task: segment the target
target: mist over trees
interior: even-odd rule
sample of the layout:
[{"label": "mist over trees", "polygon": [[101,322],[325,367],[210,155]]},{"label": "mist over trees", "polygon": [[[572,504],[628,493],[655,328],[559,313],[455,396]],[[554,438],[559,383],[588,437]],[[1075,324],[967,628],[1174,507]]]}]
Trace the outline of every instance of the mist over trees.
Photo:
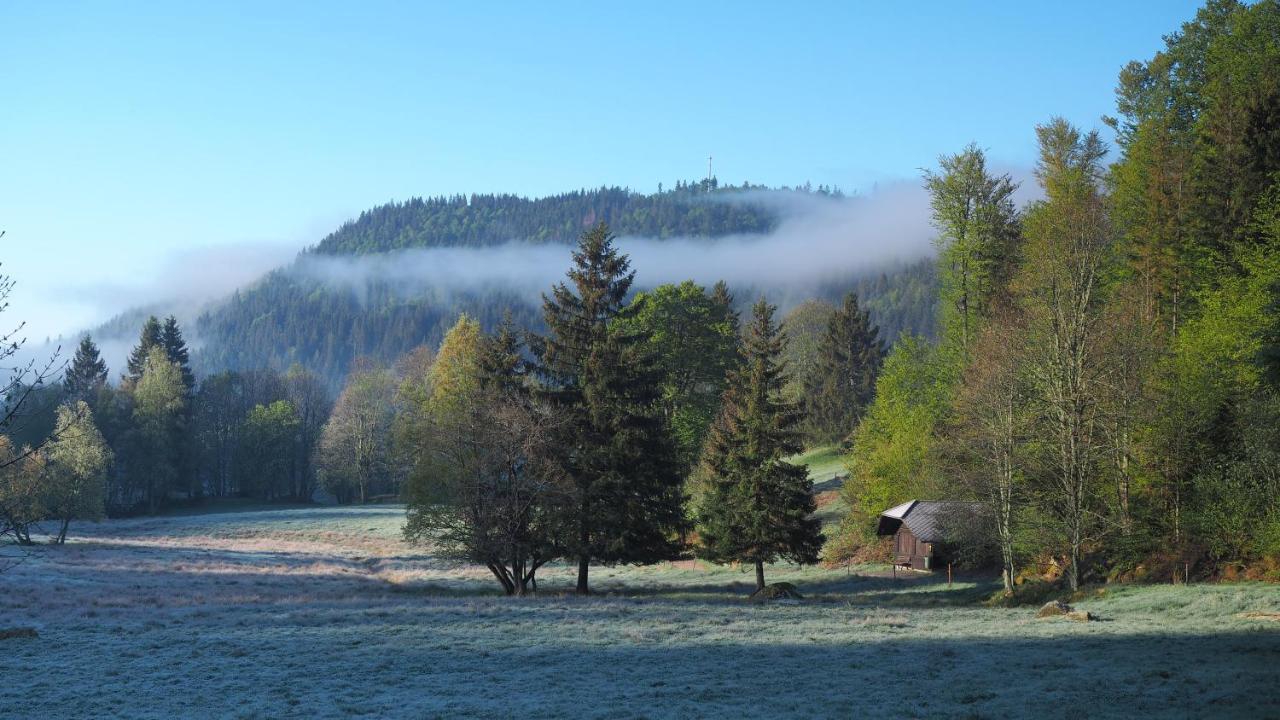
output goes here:
[{"label": "mist over trees", "polygon": [[[545,332],[536,292],[520,291],[502,284],[461,284],[449,287],[415,286],[374,275],[353,285],[330,282],[294,267],[278,270],[205,311],[195,322],[201,338],[206,340],[191,361],[206,373],[273,368],[281,372],[298,363],[321,376],[335,395],[356,360],[369,359],[389,365],[419,345],[437,347],[458,316],[465,313],[491,332],[508,313],[520,329]],[[428,248],[492,248],[510,242],[570,248],[581,232],[602,219],[617,234],[659,239],[678,237],[709,240],[771,232],[780,222],[779,198],[796,196],[835,201],[829,189],[791,191],[750,186],[723,187],[714,181],[678,184],[676,189],[647,194],[615,188],[582,191],[533,200],[511,196],[460,196],[393,203],[367,211],[326,238],[299,259],[339,262],[379,253]],[[777,298],[784,305],[820,296],[837,302],[848,290],[855,291],[888,342],[905,329],[931,336],[935,324],[936,279],[931,261],[906,261],[868,267],[816,285],[801,282],[790,298]],[[776,288],[735,287],[742,298]],[[793,241],[801,253],[806,240],[802,233]],[[341,275],[360,275],[354,269]]]}]

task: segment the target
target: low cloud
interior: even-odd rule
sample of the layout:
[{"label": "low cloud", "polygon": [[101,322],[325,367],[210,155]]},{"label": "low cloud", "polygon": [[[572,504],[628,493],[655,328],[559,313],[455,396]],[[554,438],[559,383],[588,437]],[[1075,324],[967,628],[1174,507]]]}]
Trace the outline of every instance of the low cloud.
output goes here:
[{"label": "low cloud", "polygon": [[149,278],[140,282],[118,282],[78,286],[65,291],[65,300],[93,306],[112,308],[117,312],[136,307],[161,307],[165,313],[192,314],[205,304],[220,299],[260,278],[266,273],[285,264],[298,254],[298,245],[279,243],[237,243],[223,245],[182,249],[167,255],[159,270]]},{"label": "low cloud", "polygon": [[[736,287],[773,288],[815,285],[930,254],[934,232],[929,224],[928,196],[918,183],[903,183],[879,187],[867,196],[843,198],[777,191],[742,194],[731,201],[763,203],[778,211],[780,220],[775,230],[766,234],[735,235],[713,239],[681,237],[661,239],[621,236],[617,246],[630,256],[638,285],[645,287],[691,279],[707,285],[721,279]],[[347,288],[361,298],[374,283],[411,295],[427,289],[440,293],[498,288],[534,299],[564,277],[572,259],[567,245],[511,242],[482,248],[423,248],[360,256],[303,255],[289,272],[330,286]]]}]

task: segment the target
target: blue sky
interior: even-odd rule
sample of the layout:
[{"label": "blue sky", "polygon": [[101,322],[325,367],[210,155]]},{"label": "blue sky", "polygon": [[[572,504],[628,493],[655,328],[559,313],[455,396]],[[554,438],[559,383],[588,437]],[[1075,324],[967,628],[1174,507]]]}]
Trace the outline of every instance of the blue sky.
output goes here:
[{"label": "blue sky", "polygon": [[74,330],[138,298],[190,283],[191,258],[211,277],[239,262],[246,274],[316,240],[361,209],[392,199],[441,193],[503,191],[534,195],[611,183],[643,190],[703,175],[710,153],[721,181],[777,184],[826,183],[864,192],[879,182],[915,177],[938,156],[976,140],[1004,167],[1026,167],[1033,161],[1033,125],[1057,113],[1088,127],[1113,109],[1113,81],[1124,62],[1151,56],[1163,36],[1194,15],[1196,2],[994,3],[461,3],[438,7],[422,3],[5,3],[0,10],[0,217],[0,261],[20,283],[8,318],[28,317],[34,337]]}]

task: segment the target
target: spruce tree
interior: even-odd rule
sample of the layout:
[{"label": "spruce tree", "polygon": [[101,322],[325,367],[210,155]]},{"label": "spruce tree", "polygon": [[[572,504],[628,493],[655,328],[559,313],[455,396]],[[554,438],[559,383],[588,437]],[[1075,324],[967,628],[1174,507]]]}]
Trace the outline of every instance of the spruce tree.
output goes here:
[{"label": "spruce tree", "polygon": [[107,382],[107,366],[100,356],[99,350],[90,337],[86,335],[80,343],[64,378],[64,385],[69,401],[73,403],[77,401],[90,401],[95,395],[98,389]]},{"label": "spruce tree", "polygon": [[161,342],[170,361],[179,367],[184,384],[187,388],[189,393],[194,390],[195,383],[194,376],[191,370],[189,352],[184,337],[175,317],[171,314],[164,322],[161,332]]},{"label": "spruce tree", "polygon": [[152,348],[163,345],[163,331],[159,320],[154,316],[150,316],[143,325],[138,343],[133,349],[127,361],[127,371],[125,375],[125,379],[135,384],[142,377],[147,365],[147,360]]},{"label": "spruce tree", "polygon": [[785,458],[802,451],[798,426],[802,416],[795,405],[783,400],[784,367],[780,359],[783,339],[774,319],[775,308],[762,299],[753,308],[753,318],[743,342],[743,365],[731,373],[721,412],[713,426],[702,460],[708,495],[698,508],[699,556],[716,563],[741,562],[755,564],[757,591],[765,587],[763,564],[783,559],[799,563],[816,563],[823,541],[820,522],[812,516],[816,508],[806,466],[788,463]]},{"label": "spruce tree", "polygon": [[481,347],[479,362],[481,383],[487,390],[501,393],[507,396],[522,399],[526,397],[528,389],[528,365],[523,357],[524,343],[510,312],[504,312],[502,320],[493,335],[485,337]]},{"label": "spruce tree", "polygon": [[831,317],[820,348],[816,371],[807,381],[804,396],[812,437],[821,442],[831,442],[847,437],[854,429],[874,396],[875,382],[884,357],[883,344],[879,338],[879,328],[870,322],[868,311],[860,310],[857,295],[851,292],[846,295],[842,304]]},{"label": "spruce tree", "polygon": [[723,334],[734,340],[734,352],[721,355],[722,370],[725,375],[736,366],[739,360],[737,349],[737,340],[741,334],[741,320],[738,312],[734,306],[735,300],[725,280],[719,280],[714,285],[711,294],[711,301],[715,311],[715,321],[720,324],[723,329]]},{"label": "spruce tree", "polygon": [[673,441],[659,407],[661,375],[642,334],[625,330],[626,323],[614,323],[624,312],[624,301],[634,277],[628,257],[618,252],[608,226],[601,223],[582,234],[566,283],[557,284],[543,302],[548,335],[535,341],[533,349],[538,358],[542,395],[564,416],[558,424],[560,461],[572,480],[575,495],[572,509],[563,520],[564,544],[578,561],[577,593],[589,593],[588,575],[591,562],[650,562],[672,557],[677,549],[675,540],[684,524],[683,495]]}]

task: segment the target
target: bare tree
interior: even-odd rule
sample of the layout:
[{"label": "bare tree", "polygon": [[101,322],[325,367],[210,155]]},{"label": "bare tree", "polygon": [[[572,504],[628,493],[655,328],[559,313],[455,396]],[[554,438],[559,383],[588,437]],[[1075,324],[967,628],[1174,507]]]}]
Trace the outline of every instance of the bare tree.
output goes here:
[{"label": "bare tree", "polygon": [[47,464],[44,455],[34,451],[29,447],[16,448],[7,436],[0,435],[0,530],[20,545],[29,546],[34,544],[31,534],[33,526],[45,517],[48,511],[43,485]]},{"label": "bare tree", "polygon": [[[0,389],[0,431],[12,435],[24,419],[27,406],[39,390],[63,371],[66,361],[60,361],[60,346],[43,361],[35,355],[23,360],[23,349],[26,344],[26,322],[19,322],[15,328],[0,336],[0,373],[7,373],[8,377]],[[9,308],[11,294],[17,282],[9,276],[0,272],[0,314]],[[39,451],[47,439],[39,443],[25,448],[0,462],[5,465],[22,462],[27,456]],[[4,232],[0,230],[0,239],[4,238]]]},{"label": "bare tree", "polygon": [[[56,349],[45,361],[33,356],[24,360],[22,351],[26,343],[25,322],[20,322],[12,330],[0,336],[0,373],[8,374],[0,390],[0,433],[11,435],[22,429],[29,403],[46,384],[63,370],[65,363],[59,360],[60,348]],[[0,538],[10,537],[20,544],[30,544],[29,524],[26,520],[27,511],[35,509],[27,479],[41,461],[37,454],[45,444],[56,437],[57,432],[35,444],[15,450],[5,437],[6,446],[0,457],[0,494],[10,495],[6,503],[8,509],[0,507]],[[8,309],[10,296],[16,283],[10,276],[0,273],[0,314]],[[10,568],[16,563],[11,559],[0,559],[0,573]]]},{"label": "bare tree", "polygon": [[526,387],[521,343],[508,318],[494,337],[484,336],[477,322],[464,315],[446,335],[436,358],[417,386],[422,392],[409,393],[412,421],[402,425],[400,443],[414,448],[406,495],[408,503],[405,537],[412,542],[435,542],[438,552],[487,566],[508,595],[523,595],[536,588],[536,570],[564,552],[558,544],[558,526],[571,502],[573,486],[555,454],[559,426],[548,404],[536,403]]}]

